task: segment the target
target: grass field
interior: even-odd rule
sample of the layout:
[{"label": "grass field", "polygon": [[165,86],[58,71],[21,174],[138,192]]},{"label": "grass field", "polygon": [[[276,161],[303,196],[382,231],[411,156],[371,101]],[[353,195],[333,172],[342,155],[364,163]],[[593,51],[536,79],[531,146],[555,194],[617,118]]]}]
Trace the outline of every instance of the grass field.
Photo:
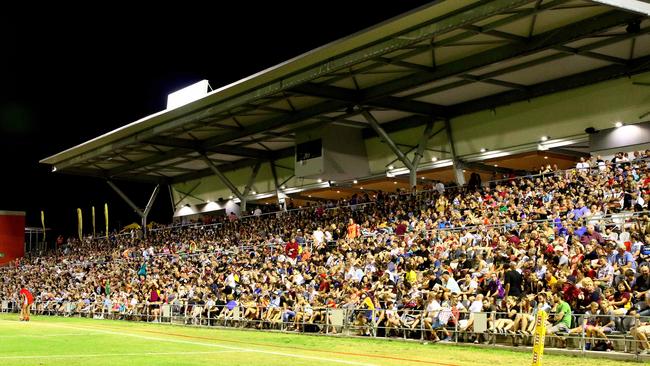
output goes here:
[{"label": "grass field", "polygon": [[[530,365],[531,353],[463,346],[351,338],[322,337],[294,334],[183,327],[167,325],[70,318],[44,317],[33,316],[31,322],[18,322],[16,314],[0,314],[0,365],[168,365],[311,365],[436,365],[440,366],[491,365]],[[603,359],[579,358],[567,356],[544,355],[544,365],[566,366],[583,365],[596,366],[633,363]]]}]

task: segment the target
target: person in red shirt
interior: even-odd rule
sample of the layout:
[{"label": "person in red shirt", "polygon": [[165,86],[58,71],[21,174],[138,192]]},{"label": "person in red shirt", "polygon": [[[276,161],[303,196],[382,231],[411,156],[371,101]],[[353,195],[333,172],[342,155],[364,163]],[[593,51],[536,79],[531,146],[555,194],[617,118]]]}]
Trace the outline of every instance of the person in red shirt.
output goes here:
[{"label": "person in red shirt", "polygon": [[285,254],[292,259],[295,260],[299,253],[299,246],[294,237],[285,245]]},{"label": "person in red shirt", "polygon": [[34,301],[33,296],[29,290],[24,287],[23,286],[19,292],[21,304],[21,314],[20,321],[30,321],[30,309],[31,305]]}]

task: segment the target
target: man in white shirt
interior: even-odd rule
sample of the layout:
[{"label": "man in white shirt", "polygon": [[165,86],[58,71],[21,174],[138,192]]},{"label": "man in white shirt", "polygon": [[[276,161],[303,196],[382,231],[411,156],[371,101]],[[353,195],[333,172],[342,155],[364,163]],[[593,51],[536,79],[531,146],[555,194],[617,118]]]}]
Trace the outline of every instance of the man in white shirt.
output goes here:
[{"label": "man in white shirt", "polygon": [[450,272],[443,272],[442,277],[442,281],[445,286],[445,287],[453,293],[460,293],[462,292],[457,282],[449,273]]},{"label": "man in white shirt", "polygon": [[443,194],[445,190],[445,188],[444,184],[440,181],[438,181],[435,186],[435,188],[438,192],[439,194]]},{"label": "man in white shirt", "polygon": [[321,227],[319,227],[313,232],[312,237],[314,238],[314,242],[317,244],[319,244],[323,243],[323,242],[325,235],[321,229]]},{"label": "man in white shirt", "polygon": [[586,161],[584,157],[581,157],[580,160],[581,161],[577,163],[576,168],[579,172],[587,172],[589,169],[589,163],[587,162]]}]

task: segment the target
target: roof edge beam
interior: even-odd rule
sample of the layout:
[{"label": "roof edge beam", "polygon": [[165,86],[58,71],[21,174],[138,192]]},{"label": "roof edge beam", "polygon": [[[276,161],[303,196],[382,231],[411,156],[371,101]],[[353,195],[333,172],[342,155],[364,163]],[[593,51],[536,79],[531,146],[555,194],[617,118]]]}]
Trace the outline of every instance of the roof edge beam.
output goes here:
[{"label": "roof edge beam", "polygon": [[634,0],[591,0],[597,3],[619,8],[628,11],[650,16],[650,4],[642,1]]}]

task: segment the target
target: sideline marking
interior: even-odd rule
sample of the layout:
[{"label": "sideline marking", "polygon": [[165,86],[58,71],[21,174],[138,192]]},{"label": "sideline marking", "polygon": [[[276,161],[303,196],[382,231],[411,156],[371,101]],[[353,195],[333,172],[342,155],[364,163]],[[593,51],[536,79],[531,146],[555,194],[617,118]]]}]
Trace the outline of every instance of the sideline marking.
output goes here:
[{"label": "sideline marking", "polygon": [[190,351],[182,352],[156,352],[134,353],[115,353],[93,354],[81,354],[59,355],[36,355],[14,356],[0,356],[0,359],[38,359],[61,358],[82,358],[105,357],[115,357],[134,356],[167,355],[189,355],[218,354],[232,352],[245,352],[247,351],[229,350],[225,350],[221,351],[216,351],[206,352],[198,351],[194,352]]},{"label": "sideline marking", "polygon": [[[100,326],[94,328],[80,327],[60,324],[38,323],[40,325],[90,331],[121,336],[126,336],[149,340],[197,345],[222,348],[235,351],[251,352],[256,353],[268,354],[287,357],[316,360],[320,361],[363,366],[375,366],[377,365],[360,362],[336,359],[313,356],[302,355],[256,349],[228,346],[212,343],[197,342],[184,340],[152,337],[142,335],[128,332],[124,332],[124,329],[119,329],[122,331],[116,331],[106,330],[106,327]],[[181,336],[176,334],[170,333],[168,334],[160,332],[160,334],[175,336]]]},{"label": "sideline marking", "polygon": [[59,333],[57,334],[39,334],[27,335],[23,334],[7,335],[0,335],[0,338],[17,338],[22,337],[29,338],[36,337],[34,338],[56,337],[82,336],[87,336],[92,334],[86,333]]}]

